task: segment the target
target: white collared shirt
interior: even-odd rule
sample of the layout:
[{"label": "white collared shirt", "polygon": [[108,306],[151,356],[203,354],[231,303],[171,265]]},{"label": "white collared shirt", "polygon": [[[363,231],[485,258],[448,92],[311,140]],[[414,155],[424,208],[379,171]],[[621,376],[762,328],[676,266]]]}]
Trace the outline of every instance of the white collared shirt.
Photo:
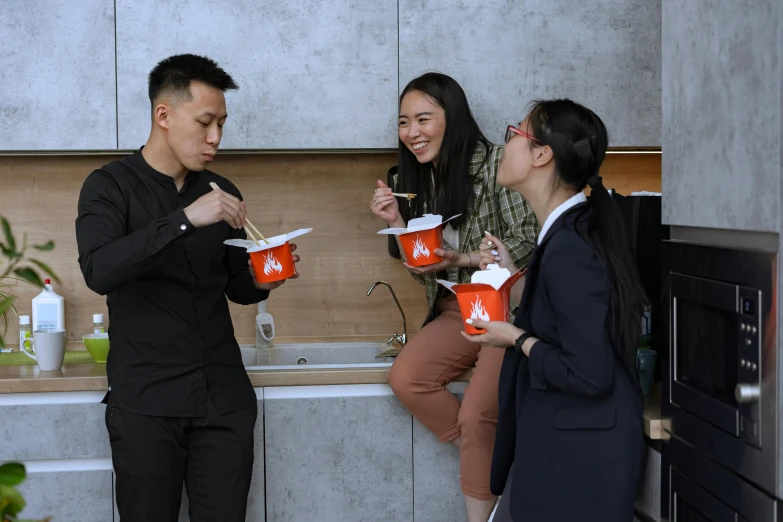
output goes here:
[{"label": "white collared shirt", "polygon": [[576,205],[588,201],[584,193],[580,191],[576,194],[558,206],[547,218],[539,234],[537,242],[540,245],[542,241],[552,224],[565,212]]}]

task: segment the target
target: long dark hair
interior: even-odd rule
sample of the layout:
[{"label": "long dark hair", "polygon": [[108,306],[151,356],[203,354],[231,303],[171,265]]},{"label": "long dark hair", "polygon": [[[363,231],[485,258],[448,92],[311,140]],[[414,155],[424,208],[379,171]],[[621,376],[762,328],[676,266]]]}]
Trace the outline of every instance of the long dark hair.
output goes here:
[{"label": "long dark hair", "polygon": [[[406,222],[425,213],[425,202],[427,213],[438,213],[447,218],[457,214],[463,214],[452,222],[456,228],[468,219],[467,211],[472,193],[472,183],[469,176],[471,159],[479,142],[483,144],[486,151],[485,160],[488,156],[490,144],[481,131],[471,112],[465,93],[458,83],[450,77],[439,73],[430,72],[410,81],[400,95],[400,105],[405,95],[413,91],[419,91],[445,110],[446,127],[442,143],[437,157],[437,164],[419,162],[401,140],[398,144],[398,179],[397,192],[417,193],[410,206],[406,203],[400,205],[400,213]],[[431,190],[430,173],[434,173],[435,193]]]},{"label": "long dark hair", "polygon": [[[610,309],[613,320],[612,340],[614,352],[629,370],[632,376],[636,375],[636,353],[641,336],[641,323],[644,306],[648,301],[632,258],[624,227],[624,220],[621,210],[602,183],[599,171],[608,147],[608,137],[605,125],[593,111],[568,99],[535,102],[528,117],[528,124],[533,135],[540,141],[540,145],[531,142],[531,146],[548,145],[552,149],[556,175],[555,182],[581,192],[589,184],[592,190],[589,202],[585,205],[574,207],[576,230],[593,246],[606,268],[612,284],[612,298]],[[578,224],[589,209],[590,217],[585,227]]]}]

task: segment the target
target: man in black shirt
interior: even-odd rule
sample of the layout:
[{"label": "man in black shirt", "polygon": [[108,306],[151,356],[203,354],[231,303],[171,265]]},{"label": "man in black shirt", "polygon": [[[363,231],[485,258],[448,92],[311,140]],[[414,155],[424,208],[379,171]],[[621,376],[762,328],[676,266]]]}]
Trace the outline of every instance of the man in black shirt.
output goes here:
[{"label": "man in black shirt", "polygon": [[[252,469],[257,400],[241,360],[226,298],[240,304],[257,304],[281,283],[257,284],[245,249],[223,245],[225,239],[245,237],[246,208],[238,189],[226,179],[205,169],[217,152],[227,116],[224,91],[238,88],[231,77],[210,59],[192,55],[176,55],[159,62],[149,75],[149,95],[152,106],[152,128],[145,146],[133,154],[94,171],[87,178],[80,193],[76,231],[80,266],[88,287],[108,299],[111,346],[107,367],[109,386],[106,415],[116,481],[118,510],[123,522],[177,521],[184,480],[187,489],[192,521],[244,522]],[[221,189],[213,191],[209,182],[215,182]]]}]

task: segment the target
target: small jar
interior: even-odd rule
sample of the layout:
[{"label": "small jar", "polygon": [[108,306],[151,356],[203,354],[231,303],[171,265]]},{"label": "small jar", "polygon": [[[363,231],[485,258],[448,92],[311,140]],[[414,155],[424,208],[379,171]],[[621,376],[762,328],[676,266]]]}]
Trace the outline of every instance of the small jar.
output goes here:
[{"label": "small jar", "polygon": [[101,333],[105,333],[104,318],[103,314],[93,314],[93,322],[92,331],[94,334]]},{"label": "small jar", "polygon": [[31,319],[29,315],[23,315],[19,317],[19,352],[23,351],[26,346],[29,350],[29,345],[30,344],[26,345],[26,341],[30,339],[32,336]]}]

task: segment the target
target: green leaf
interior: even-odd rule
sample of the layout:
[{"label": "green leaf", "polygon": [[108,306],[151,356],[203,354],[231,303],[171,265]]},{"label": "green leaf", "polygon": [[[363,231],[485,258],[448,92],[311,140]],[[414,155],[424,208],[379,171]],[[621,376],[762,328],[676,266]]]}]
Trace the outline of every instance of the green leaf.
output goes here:
[{"label": "green leaf", "polygon": [[50,267],[41,261],[34,259],[30,258],[29,261],[33,263],[46,273],[55,281],[59,284],[61,282],[57,275],[54,273]]},{"label": "green leaf", "polygon": [[55,246],[54,242],[50,240],[46,243],[42,245],[34,245],[33,248],[34,248],[41,251],[49,251],[53,250]]},{"label": "green leaf", "polygon": [[[12,297],[8,297],[10,298],[5,298],[2,300],[0,300],[0,315],[4,316],[7,312],[9,310],[13,307],[13,302],[14,298]],[[1,470],[3,468],[1,467],[0,467]]]},{"label": "green leaf", "polygon": [[0,466],[0,484],[3,484],[7,486],[14,486],[22,482],[26,477],[26,470],[24,464],[17,462],[8,462]]},{"label": "green leaf", "polygon": [[26,502],[20,493],[14,488],[0,483],[0,514],[14,517],[25,508]]},{"label": "green leaf", "polygon": [[[0,217],[0,223],[2,226],[3,230],[6,240],[6,244],[8,251],[10,251],[12,256],[16,254],[16,245],[15,240],[11,231],[10,225],[4,217]],[[6,250],[4,247],[4,251]]]},{"label": "green leaf", "polygon": [[16,296],[0,293],[0,318],[2,318],[3,324],[3,330],[1,335],[0,333],[0,347],[4,347],[3,338],[6,334],[8,329],[8,324],[7,315],[9,310],[14,312],[14,315],[18,316],[18,312],[13,302]]},{"label": "green leaf", "polygon": [[21,268],[14,270],[14,273],[26,281],[39,287],[43,287],[44,285],[37,273],[33,269],[29,268]]}]

